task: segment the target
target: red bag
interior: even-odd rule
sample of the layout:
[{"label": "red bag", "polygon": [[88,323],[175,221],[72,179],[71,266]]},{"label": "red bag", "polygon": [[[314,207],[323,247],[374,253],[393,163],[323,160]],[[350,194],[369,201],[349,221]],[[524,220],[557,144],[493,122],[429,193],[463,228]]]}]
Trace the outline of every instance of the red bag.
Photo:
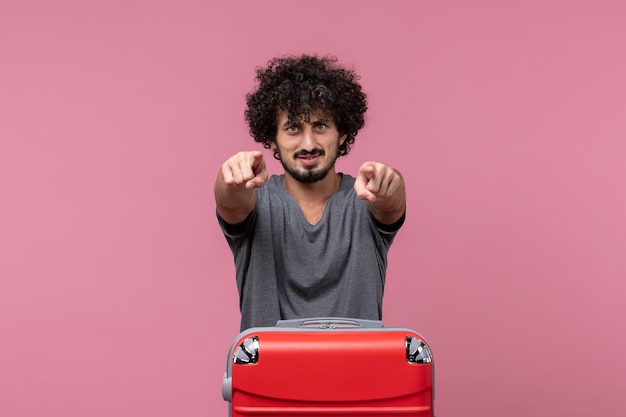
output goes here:
[{"label": "red bag", "polygon": [[235,340],[229,352],[227,370],[222,383],[223,400],[230,401],[230,417],[259,416],[283,417],[322,416],[418,416],[422,417],[433,416],[434,388],[434,367],[430,347],[422,336],[409,329],[383,327],[382,322],[335,318],[319,318],[315,319],[279,321],[276,327],[251,328],[241,333]]}]

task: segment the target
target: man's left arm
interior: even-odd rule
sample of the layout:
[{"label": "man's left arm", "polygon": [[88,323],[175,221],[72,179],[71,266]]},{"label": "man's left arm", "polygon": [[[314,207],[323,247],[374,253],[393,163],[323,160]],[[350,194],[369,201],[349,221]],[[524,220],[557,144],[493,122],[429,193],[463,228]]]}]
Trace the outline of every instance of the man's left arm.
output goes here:
[{"label": "man's left arm", "polygon": [[375,219],[382,224],[389,225],[393,224],[399,220],[405,212],[406,208],[406,193],[404,181],[400,172],[388,165],[379,162],[369,161],[361,165],[359,172],[356,178],[354,187],[357,197],[363,200],[367,200],[371,212]]}]

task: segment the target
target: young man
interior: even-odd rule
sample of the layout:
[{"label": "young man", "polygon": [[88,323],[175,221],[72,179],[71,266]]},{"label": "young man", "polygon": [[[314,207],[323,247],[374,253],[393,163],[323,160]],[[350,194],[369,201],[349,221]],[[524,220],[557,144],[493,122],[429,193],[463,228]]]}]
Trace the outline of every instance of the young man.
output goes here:
[{"label": "young man", "polygon": [[241,152],[224,161],[214,187],[218,220],[234,256],[241,314],[241,330],[257,326],[274,326],[277,320],[310,317],[345,317],[380,320],[388,250],[404,220],[406,203],[405,186],[401,173],[386,164],[371,161],[362,164],[356,177],[336,172],[335,160],[347,154],[364,122],[367,103],[355,73],[339,66],[332,57],[303,56],[271,59],[266,68],[257,69],[258,86],[247,98],[246,120],[253,138],[267,149],[271,149],[284,168],[284,174],[270,176],[261,151]]}]

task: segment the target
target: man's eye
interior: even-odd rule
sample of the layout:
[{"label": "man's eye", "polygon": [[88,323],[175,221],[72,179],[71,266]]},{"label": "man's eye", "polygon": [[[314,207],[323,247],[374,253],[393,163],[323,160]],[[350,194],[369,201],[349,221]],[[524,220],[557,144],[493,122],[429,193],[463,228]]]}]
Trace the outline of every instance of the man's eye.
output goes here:
[{"label": "man's eye", "polygon": [[287,132],[292,133],[297,133],[299,129],[298,128],[297,126],[290,126],[286,128]]},{"label": "man's eye", "polygon": [[321,131],[321,130],[325,130],[327,127],[328,126],[322,123],[317,123],[315,127],[316,127],[316,130]]}]

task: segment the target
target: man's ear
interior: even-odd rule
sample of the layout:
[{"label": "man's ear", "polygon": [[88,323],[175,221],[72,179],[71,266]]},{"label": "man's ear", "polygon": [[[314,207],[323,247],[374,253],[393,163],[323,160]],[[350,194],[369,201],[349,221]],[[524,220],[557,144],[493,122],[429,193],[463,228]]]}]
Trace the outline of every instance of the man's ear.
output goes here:
[{"label": "man's ear", "polygon": [[347,134],[342,135],[339,139],[339,144],[340,146],[343,145],[347,137]]}]

